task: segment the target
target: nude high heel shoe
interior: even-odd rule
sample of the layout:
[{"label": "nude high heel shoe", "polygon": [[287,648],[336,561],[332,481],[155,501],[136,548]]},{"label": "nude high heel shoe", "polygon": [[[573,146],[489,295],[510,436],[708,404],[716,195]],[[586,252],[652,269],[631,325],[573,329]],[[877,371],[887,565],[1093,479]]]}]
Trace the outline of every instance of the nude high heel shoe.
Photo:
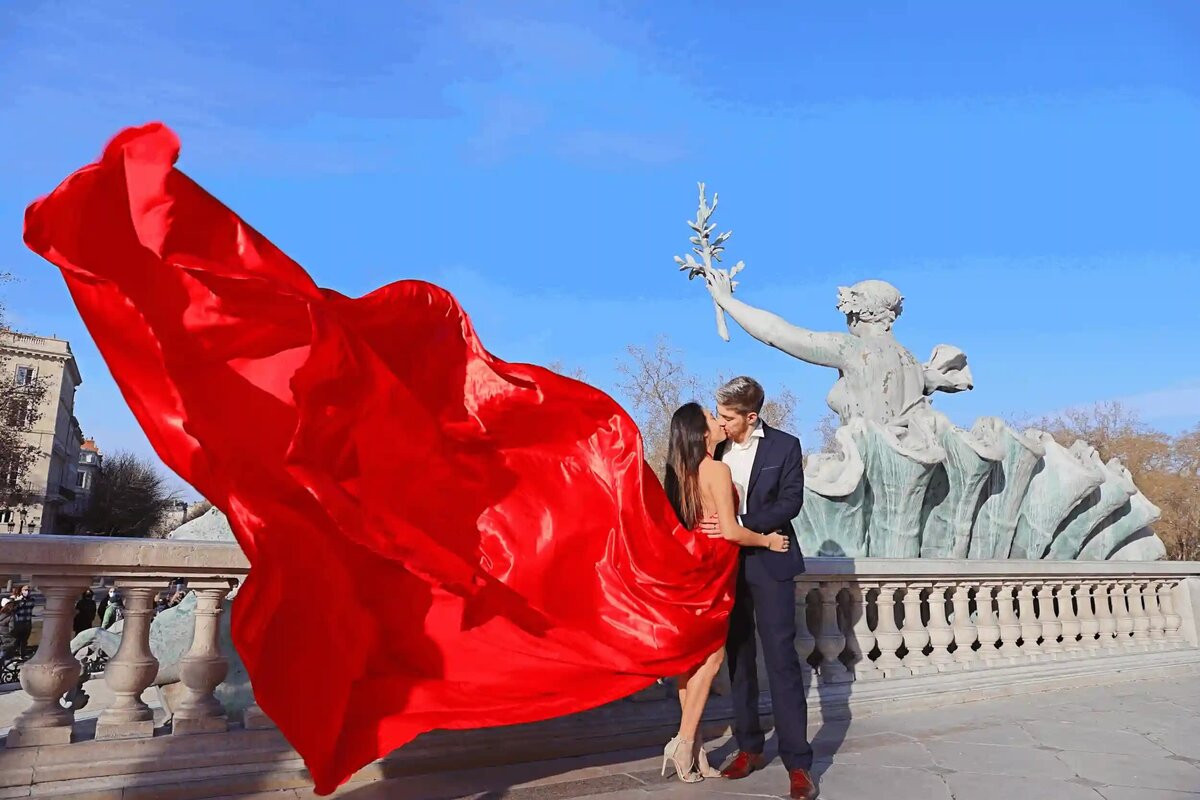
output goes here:
[{"label": "nude high heel shoe", "polygon": [[683,739],[677,735],[670,740],[664,748],[662,771],[663,777],[667,775],[668,765],[672,764],[678,777],[682,782],[691,783],[702,781],[703,777],[694,770],[693,742]]},{"label": "nude high heel shoe", "polygon": [[717,778],[722,777],[722,773],[717,769],[711,766],[708,761],[706,752],[701,744],[698,744],[696,758],[697,769],[700,775],[705,778]]}]

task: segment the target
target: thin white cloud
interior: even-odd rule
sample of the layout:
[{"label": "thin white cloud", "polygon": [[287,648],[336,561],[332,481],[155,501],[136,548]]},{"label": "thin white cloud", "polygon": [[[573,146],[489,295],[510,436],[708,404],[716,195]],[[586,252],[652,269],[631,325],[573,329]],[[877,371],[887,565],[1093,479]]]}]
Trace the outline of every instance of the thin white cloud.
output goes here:
[{"label": "thin white cloud", "polygon": [[1140,416],[1146,421],[1191,417],[1200,423],[1200,378],[1188,382],[1165,388],[1127,396],[1117,399],[1123,404],[1137,410]]},{"label": "thin white cloud", "polygon": [[557,151],[568,159],[602,163],[609,162],[657,165],[681,161],[690,154],[678,134],[645,134],[616,130],[605,130],[589,129],[568,133],[561,138]]}]

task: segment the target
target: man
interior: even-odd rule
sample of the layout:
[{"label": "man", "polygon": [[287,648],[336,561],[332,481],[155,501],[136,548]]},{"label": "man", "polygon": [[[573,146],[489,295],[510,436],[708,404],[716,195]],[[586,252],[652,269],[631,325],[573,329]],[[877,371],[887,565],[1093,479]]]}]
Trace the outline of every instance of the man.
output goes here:
[{"label": "man", "polygon": [[[759,718],[756,637],[761,638],[781,759],[790,776],[790,796],[796,800],[813,800],[818,792],[810,772],[814,754],[807,738],[807,707],[800,663],[794,644],[796,634],[794,578],[805,570],[792,522],[802,508],[804,487],[801,445],[796,437],[769,427],[759,417],[766,396],[760,383],[744,375],[728,382],[716,392],[718,419],[727,438],[716,448],[716,458],[729,465],[739,497],[739,524],[758,533],[782,532],[792,540],[787,553],[773,553],[763,548],[745,548],[741,550],[735,600],[726,649],[735,719],[734,732],[740,750],[722,773],[726,778],[741,779],[765,765],[763,753],[765,735]],[[702,525],[708,535],[720,535],[717,523],[708,521]]]},{"label": "man", "polygon": [[35,602],[31,595],[31,589],[30,585],[24,585],[15,597],[15,607],[13,613],[13,623],[12,634],[16,641],[17,654],[23,658],[26,653],[27,645],[32,633],[33,614]]}]

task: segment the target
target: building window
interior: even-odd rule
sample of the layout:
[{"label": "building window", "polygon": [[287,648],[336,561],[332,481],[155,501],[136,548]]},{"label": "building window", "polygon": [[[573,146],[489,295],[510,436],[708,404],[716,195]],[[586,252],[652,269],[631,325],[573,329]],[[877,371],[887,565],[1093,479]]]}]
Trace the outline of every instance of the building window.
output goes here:
[{"label": "building window", "polygon": [[19,399],[14,399],[9,410],[8,423],[11,427],[20,430],[28,427],[32,419],[32,410],[30,404]]},{"label": "building window", "polygon": [[24,386],[32,384],[36,376],[35,368],[31,366],[22,365],[16,367],[16,385],[20,386]]},{"label": "building window", "polygon": [[79,488],[85,488],[86,484],[85,478],[87,473],[79,472],[76,475],[76,486]]}]

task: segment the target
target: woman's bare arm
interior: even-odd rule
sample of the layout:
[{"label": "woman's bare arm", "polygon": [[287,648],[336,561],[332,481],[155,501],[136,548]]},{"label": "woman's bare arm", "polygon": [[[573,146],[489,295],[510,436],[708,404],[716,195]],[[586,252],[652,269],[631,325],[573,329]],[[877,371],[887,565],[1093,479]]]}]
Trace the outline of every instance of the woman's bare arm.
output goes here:
[{"label": "woman's bare arm", "polygon": [[761,534],[745,528],[736,522],[736,511],[733,501],[733,483],[729,467],[721,462],[713,461],[705,461],[701,466],[700,476],[703,491],[711,496],[720,527],[722,538],[741,546],[752,547],[770,547],[773,543],[773,537],[787,539],[778,534]]}]

